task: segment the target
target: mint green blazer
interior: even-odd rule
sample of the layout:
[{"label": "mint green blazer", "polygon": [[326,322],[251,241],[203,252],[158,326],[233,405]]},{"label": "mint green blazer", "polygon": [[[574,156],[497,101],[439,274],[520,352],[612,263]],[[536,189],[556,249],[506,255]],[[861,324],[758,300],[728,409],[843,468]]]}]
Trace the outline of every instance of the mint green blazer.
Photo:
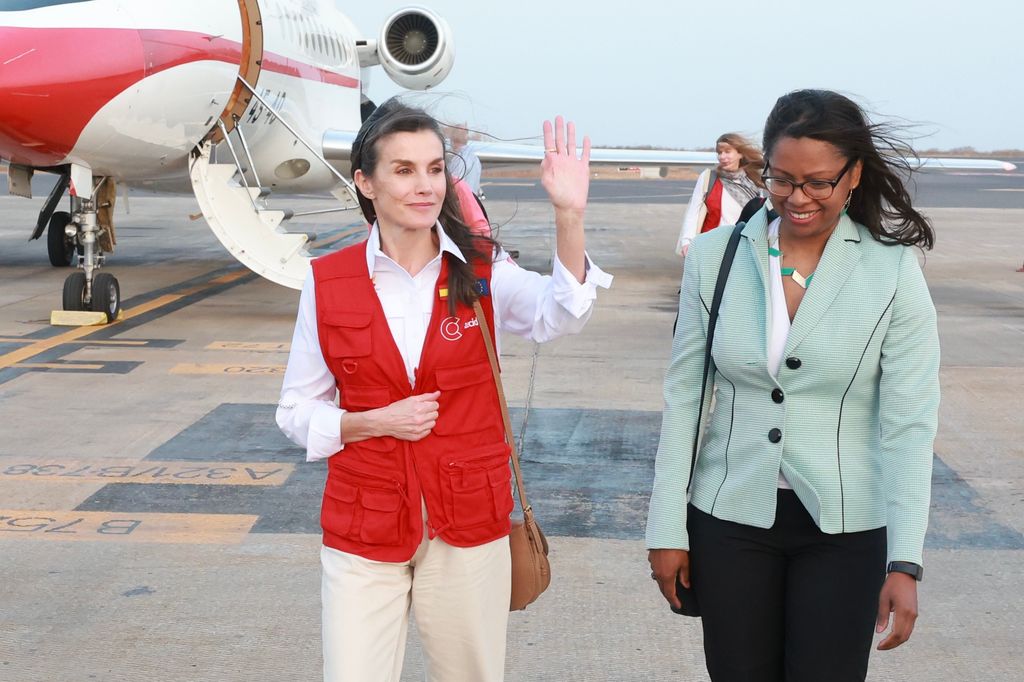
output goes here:
[{"label": "mint green blazer", "polygon": [[[880,244],[867,230],[844,215],[829,240],[793,322],[777,379],[767,370],[767,341],[770,307],[766,212],[761,211],[744,227],[721,306],[713,346],[714,373],[710,380],[718,390],[694,471],[690,500],[697,508],[720,519],[769,529],[775,520],[778,476],[780,469],[820,529],[829,535],[887,527],[888,559],[922,563],[922,552],[928,517],[933,450],[939,400],[939,348],[935,310],[913,248]],[[664,384],[665,406],[646,533],[647,548],[688,548],[686,500],[710,307],[716,279],[731,228],[723,227],[699,236],[692,244],[685,262],[677,331]],[[772,428],[782,431],[778,443],[768,439]],[[772,390],[782,389],[783,402],[773,401]]]}]

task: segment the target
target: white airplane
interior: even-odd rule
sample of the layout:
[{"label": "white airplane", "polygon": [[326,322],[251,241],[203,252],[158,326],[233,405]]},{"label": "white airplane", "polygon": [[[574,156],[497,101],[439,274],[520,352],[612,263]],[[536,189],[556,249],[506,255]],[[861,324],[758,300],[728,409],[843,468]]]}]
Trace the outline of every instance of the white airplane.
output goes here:
[{"label": "white airplane", "polygon": [[[370,68],[378,65],[403,88],[425,90],[442,83],[454,64],[453,36],[445,21],[427,9],[412,7],[398,10],[385,21],[378,40],[365,40],[350,20],[326,0],[0,0],[0,159],[7,161],[10,193],[31,198],[31,178],[35,170],[58,174],[58,181],[43,206],[31,238],[47,235],[48,255],[53,266],[80,266],[64,281],[63,309],[100,311],[115,320],[121,305],[118,280],[100,269],[115,242],[113,208],[117,185],[177,190],[191,187],[209,226],[232,255],[252,270],[278,283],[299,289],[309,267],[310,234],[285,228],[292,213],[268,208],[267,194],[330,191],[350,210],[356,207],[351,183],[335,166],[346,167],[351,144],[361,123],[362,88]],[[594,149],[593,162],[635,165],[715,165],[715,153]],[[473,146],[483,162],[540,161],[543,148],[482,142]],[[1007,170],[1014,166],[994,161],[927,159],[926,166]],[[69,211],[56,210],[66,191],[70,196]]]}]

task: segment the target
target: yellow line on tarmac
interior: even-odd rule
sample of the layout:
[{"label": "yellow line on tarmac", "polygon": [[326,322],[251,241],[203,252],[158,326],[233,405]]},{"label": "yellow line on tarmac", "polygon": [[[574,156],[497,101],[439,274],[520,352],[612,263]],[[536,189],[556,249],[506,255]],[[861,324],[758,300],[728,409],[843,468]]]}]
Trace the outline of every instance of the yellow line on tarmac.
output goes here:
[{"label": "yellow line on tarmac", "polygon": [[[0,369],[7,368],[66,343],[72,342],[97,331],[97,327],[81,327],[72,329],[56,336],[37,341],[25,347],[0,355]],[[221,284],[232,282],[248,274],[249,270],[240,270],[214,279],[202,285],[190,287],[174,294],[168,294],[123,312],[123,317],[110,324],[116,324],[122,319],[130,319],[175,302],[187,296],[194,294]]]},{"label": "yellow line on tarmac", "polygon": [[252,515],[147,513],[131,512],[103,512],[0,510],[0,540],[37,540],[172,543],[205,544],[237,544],[243,541],[259,517]]},{"label": "yellow line on tarmac", "polygon": [[102,370],[105,365],[101,364],[59,363],[22,363],[14,366],[17,368],[34,369],[44,369],[65,370],[69,369],[76,370]]}]

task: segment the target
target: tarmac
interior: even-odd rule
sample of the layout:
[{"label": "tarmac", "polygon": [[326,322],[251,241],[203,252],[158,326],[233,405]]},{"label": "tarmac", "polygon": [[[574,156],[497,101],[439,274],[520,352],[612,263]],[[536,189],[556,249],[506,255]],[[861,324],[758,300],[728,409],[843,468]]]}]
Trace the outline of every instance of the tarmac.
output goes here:
[{"label": "tarmac", "polygon": [[[236,682],[320,679],[318,516],[324,466],[303,463],[303,453],[276,430],[273,415],[296,312],[298,293],[259,279],[232,260],[199,219],[191,197],[132,196],[128,216],[118,206],[118,249],[107,266],[120,280],[126,316],[113,326],[83,328],[50,327],[67,271],[48,266],[43,242],[26,242],[40,202],[2,196],[0,208],[0,680],[12,682],[152,680]],[[514,338],[503,338],[505,386],[523,444],[524,473],[534,507],[551,543],[552,585],[536,604],[509,617],[507,681],[705,681],[699,621],[672,615],[649,578],[643,534],[680,271],[673,247],[685,201],[645,203],[648,182],[636,182],[636,196],[594,203],[587,215],[588,249],[597,264],[615,276],[582,334],[540,346]],[[938,231],[938,247],[927,254],[925,270],[939,314],[943,392],[920,619],[911,642],[894,651],[873,653],[869,681],[1016,681],[1024,679],[1020,593],[1024,592],[1024,423],[1019,388],[1024,382],[1024,274],[1015,272],[1024,257],[1024,175],[991,178],[986,186],[956,207],[926,208]],[[555,237],[551,209],[543,203],[503,195],[497,180],[488,190],[487,210],[524,267],[548,272]],[[356,216],[320,220],[317,230],[331,249],[362,234]],[[403,680],[422,680],[422,655],[415,635],[409,643]],[[1019,198],[1015,207],[986,208],[994,196]],[[317,208],[322,202],[296,198],[294,208]]]}]

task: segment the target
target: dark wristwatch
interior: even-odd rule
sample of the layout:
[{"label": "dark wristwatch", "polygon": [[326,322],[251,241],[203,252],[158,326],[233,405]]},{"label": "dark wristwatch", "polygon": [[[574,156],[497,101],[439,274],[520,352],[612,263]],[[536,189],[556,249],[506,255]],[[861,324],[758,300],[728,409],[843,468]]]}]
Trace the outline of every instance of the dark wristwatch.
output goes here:
[{"label": "dark wristwatch", "polygon": [[922,581],[924,572],[923,567],[915,563],[903,561],[890,561],[887,567],[887,573],[898,572],[908,574],[918,581]]}]

